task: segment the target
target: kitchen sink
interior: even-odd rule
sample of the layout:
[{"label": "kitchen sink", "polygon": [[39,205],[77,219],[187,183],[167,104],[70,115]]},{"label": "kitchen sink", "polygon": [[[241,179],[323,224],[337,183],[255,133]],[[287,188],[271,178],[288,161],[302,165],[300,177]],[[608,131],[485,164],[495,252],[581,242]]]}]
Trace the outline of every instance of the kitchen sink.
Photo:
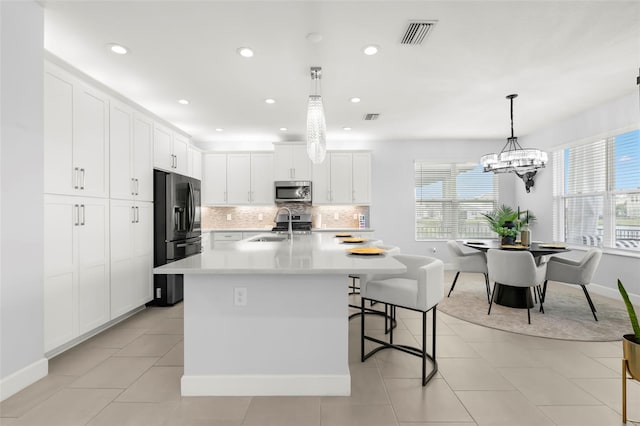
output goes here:
[{"label": "kitchen sink", "polygon": [[285,236],[258,236],[248,241],[251,242],[278,242],[286,240],[289,237]]}]

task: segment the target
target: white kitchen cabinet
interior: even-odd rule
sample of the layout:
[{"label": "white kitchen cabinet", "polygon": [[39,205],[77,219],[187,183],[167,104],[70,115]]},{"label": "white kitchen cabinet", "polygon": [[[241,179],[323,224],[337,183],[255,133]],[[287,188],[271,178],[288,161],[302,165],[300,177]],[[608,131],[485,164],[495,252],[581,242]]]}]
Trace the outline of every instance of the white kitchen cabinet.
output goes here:
[{"label": "white kitchen cabinet", "polygon": [[95,329],[109,320],[109,212],[107,200],[98,198],[45,195],[45,225],[44,232],[45,264],[44,293],[45,351],[54,349],[91,330]]},{"label": "white kitchen cabinet", "polygon": [[110,204],[111,222],[111,282],[110,293],[111,305],[110,314],[112,320],[152,300],[153,278],[152,270],[153,258],[153,204],[149,202],[134,202],[127,200],[111,200]]},{"label": "white kitchen cabinet", "polygon": [[269,205],[274,203],[274,182],[273,178],[274,156],[272,153],[251,153],[251,189],[250,204],[263,205]]},{"label": "white kitchen cabinet", "polygon": [[205,154],[203,161],[203,178],[201,187],[202,191],[202,205],[225,205],[227,202],[227,154],[222,154]]},{"label": "white kitchen cabinet", "polygon": [[44,159],[45,193],[104,197],[108,195],[109,183],[107,162],[109,154],[108,127],[109,101],[107,96],[58,67],[46,62],[44,80],[44,128],[45,146]]},{"label": "white kitchen cabinet", "polygon": [[371,180],[370,152],[354,152],[338,151],[336,152],[328,152],[324,162],[313,167],[313,176],[312,187],[314,204],[370,204]]},{"label": "white kitchen cabinet", "polygon": [[274,180],[278,181],[297,180],[307,181],[311,180],[312,170],[312,164],[307,153],[305,144],[275,144],[274,149]]},{"label": "white kitchen cabinet", "polygon": [[153,169],[152,160],[153,156],[152,133],[153,124],[151,120],[136,112],[126,104],[112,100],[110,107],[110,193],[110,198],[153,201]]},{"label": "white kitchen cabinet", "polygon": [[199,180],[202,180],[202,153],[197,149],[190,146],[188,149],[188,176],[192,177]]},{"label": "white kitchen cabinet", "polygon": [[154,167],[170,172],[174,172],[184,175],[188,175],[188,152],[189,142],[188,138],[156,122],[153,129],[154,159]]},{"label": "white kitchen cabinet", "polygon": [[229,153],[227,156],[227,204],[236,205],[243,205],[250,204],[251,196],[251,153]]}]

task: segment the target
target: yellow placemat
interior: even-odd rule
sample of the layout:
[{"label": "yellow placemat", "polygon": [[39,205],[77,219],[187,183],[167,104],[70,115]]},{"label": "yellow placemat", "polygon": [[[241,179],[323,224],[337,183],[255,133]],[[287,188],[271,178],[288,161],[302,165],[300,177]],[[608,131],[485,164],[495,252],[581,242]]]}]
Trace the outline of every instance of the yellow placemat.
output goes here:
[{"label": "yellow placemat", "polygon": [[344,238],[342,241],[342,243],[362,243],[367,241],[366,239],[362,238]]},{"label": "yellow placemat", "polygon": [[549,243],[550,244],[544,243],[546,244],[538,244],[538,247],[544,248],[548,248],[565,249],[566,247],[566,245],[565,244],[561,244]]},{"label": "yellow placemat", "polygon": [[338,233],[340,234],[335,234],[335,237],[340,238],[344,238],[353,237],[353,235],[348,233]]},{"label": "yellow placemat", "polygon": [[501,245],[501,248],[506,249],[516,249],[525,250],[529,248],[529,247],[521,245]]},{"label": "yellow placemat", "polygon": [[382,254],[386,251],[385,250],[380,248],[374,247],[364,247],[360,248],[353,248],[346,251],[351,254],[362,255],[377,255]]}]

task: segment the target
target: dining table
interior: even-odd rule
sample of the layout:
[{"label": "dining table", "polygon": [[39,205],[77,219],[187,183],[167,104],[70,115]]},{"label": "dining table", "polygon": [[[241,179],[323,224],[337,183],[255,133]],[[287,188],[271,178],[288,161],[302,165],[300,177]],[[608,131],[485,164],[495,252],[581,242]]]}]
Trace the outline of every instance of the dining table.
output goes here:
[{"label": "dining table", "polygon": [[[531,253],[538,264],[543,261],[543,257],[570,251],[564,243],[555,243],[533,242],[528,246],[524,246],[517,242],[512,245],[503,245],[500,241],[494,240],[485,240],[483,241],[466,241],[462,244],[467,247],[486,252],[490,249],[528,251]],[[504,306],[515,308],[532,308],[534,305],[534,300],[529,287],[516,287],[496,282],[492,298],[494,303]]]}]

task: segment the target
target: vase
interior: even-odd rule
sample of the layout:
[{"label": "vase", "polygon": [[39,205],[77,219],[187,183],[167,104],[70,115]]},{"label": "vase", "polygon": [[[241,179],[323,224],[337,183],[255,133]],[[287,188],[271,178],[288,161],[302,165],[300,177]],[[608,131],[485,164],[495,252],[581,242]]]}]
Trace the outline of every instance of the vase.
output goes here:
[{"label": "vase", "polygon": [[640,380],[640,342],[637,341],[634,334],[628,334],[623,336],[623,350],[622,373],[622,419],[623,423],[627,424],[627,383],[627,371],[633,380]]},{"label": "vase", "polygon": [[514,245],[515,243],[515,237],[505,236],[501,238],[501,245]]}]

